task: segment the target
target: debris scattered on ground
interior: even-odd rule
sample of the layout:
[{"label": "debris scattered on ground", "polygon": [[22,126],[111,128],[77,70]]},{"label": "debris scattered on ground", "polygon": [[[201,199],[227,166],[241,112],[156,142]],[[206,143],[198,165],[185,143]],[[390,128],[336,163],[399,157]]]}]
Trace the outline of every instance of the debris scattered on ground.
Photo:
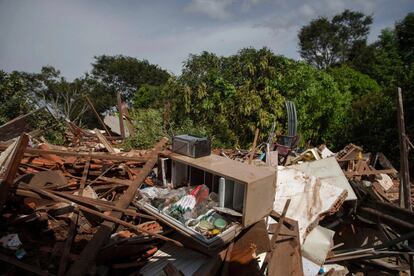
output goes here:
[{"label": "debris scattered on ground", "polygon": [[292,115],[289,135],[274,139],[274,131],[264,143],[256,135],[251,149],[213,149],[210,155],[210,141],[205,138],[184,135],[176,137],[170,147],[166,138],[161,139],[152,149],[124,151],[122,146],[123,136],[133,135],[133,128],[127,131],[119,125],[122,120],[126,126],[128,120],[125,109],[121,119],[112,119],[110,128],[89,130],[67,123],[66,146],[52,145],[37,135],[12,135],[12,130],[0,144],[1,187],[0,256],[2,274],[34,273],[40,275],[130,274],[155,275],[312,275],[362,275],[377,275],[378,271],[391,274],[408,273],[413,260],[414,216],[411,210],[400,207],[400,183],[397,171],[382,153],[374,154],[364,152],[362,147],[351,144],[335,154],[324,145],[302,149],[298,148],[295,118],[296,111],[289,105]]}]

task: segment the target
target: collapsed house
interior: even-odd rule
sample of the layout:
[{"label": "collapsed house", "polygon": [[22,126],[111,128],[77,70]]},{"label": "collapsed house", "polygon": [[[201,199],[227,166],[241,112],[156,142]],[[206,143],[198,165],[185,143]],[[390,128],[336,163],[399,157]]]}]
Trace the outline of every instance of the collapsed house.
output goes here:
[{"label": "collapsed house", "polygon": [[[338,153],[333,153],[324,146],[297,152],[296,125],[291,126],[288,135],[273,143],[274,132],[270,133],[268,141],[257,144],[257,133],[251,150],[211,149],[208,139],[184,135],[174,137],[170,146],[168,139],[162,138],[152,149],[123,152],[120,137],[108,131],[87,130],[68,123],[66,136],[69,143],[66,147],[49,144],[36,133],[10,136],[13,131],[0,144],[0,201],[1,205],[0,240],[1,274],[74,275],[111,275],[115,274],[162,275],[342,275],[361,273],[368,275],[395,275],[412,270],[414,217],[412,212],[398,205],[400,184],[398,173],[384,155],[365,153],[361,147],[351,144]],[[290,116],[296,116],[294,106],[287,104]],[[5,125],[11,130],[13,121]]]}]

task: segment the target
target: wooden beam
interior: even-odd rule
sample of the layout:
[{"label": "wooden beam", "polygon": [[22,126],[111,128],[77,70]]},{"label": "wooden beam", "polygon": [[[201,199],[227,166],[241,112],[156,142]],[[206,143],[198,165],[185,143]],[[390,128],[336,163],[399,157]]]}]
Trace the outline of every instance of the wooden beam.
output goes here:
[{"label": "wooden beam", "polygon": [[147,218],[147,219],[156,220],[156,218],[152,216],[145,214],[139,213],[132,209],[128,209],[120,208],[110,202],[98,199],[89,198],[75,195],[67,193],[55,191],[49,191],[52,192],[52,193],[70,200],[77,203],[77,204],[94,205],[110,210],[113,210],[121,212],[129,216]]},{"label": "wooden beam", "polygon": [[[102,223],[92,239],[85,247],[81,253],[79,260],[72,265],[67,275],[75,276],[84,275],[90,265],[95,259],[97,254],[102,246],[108,239],[115,228],[115,223],[106,221]],[[125,192],[116,203],[116,206],[120,208],[127,208],[135,196],[137,191],[156,163],[159,153],[169,140],[164,137],[155,147],[149,159],[137,176],[137,177],[131,184]],[[122,217],[122,213],[113,211],[110,215],[118,218]]]},{"label": "wooden beam", "polygon": [[358,176],[369,175],[386,174],[393,174],[397,172],[395,169],[375,170],[377,169],[367,169],[369,170],[364,170],[360,172],[356,171],[346,171],[345,174],[348,177]]},{"label": "wooden beam", "polygon": [[277,245],[277,241],[278,237],[283,225],[287,211],[291,201],[289,198],[286,202],[283,210],[277,225],[271,240],[270,242],[271,246],[271,251],[266,254],[264,262],[260,270],[260,272],[262,275],[267,267],[272,255],[272,253],[275,249]]},{"label": "wooden beam", "polygon": [[105,124],[98,113],[97,112],[93,104],[87,95],[85,95],[85,98],[90,107],[94,113],[96,117],[100,123],[101,125],[109,136],[111,136],[111,135]]},{"label": "wooden beam", "polygon": [[9,188],[14,184],[14,180],[18,170],[21,160],[24,155],[24,151],[28,144],[29,140],[29,136],[24,132],[20,137],[14,149],[4,175],[4,180],[0,184],[0,212],[1,212],[5,203],[7,199],[8,193]]},{"label": "wooden beam", "polygon": [[70,252],[73,240],[76,234],[77,227],[79,216],[78,212],[74,212],[72,217],[70,221],[70,226],[67,238],[65,242],[64,248],[62,254],[59,264],[58,276],[62,276],[66,273],[67,265],[68,265]]},{"label": "wooden beam", "polygon": [[99,130],[95,128],[94,131],[96,135],[100,142],[104,145],[108,152],[112,153],[116,153],[114,149],[108,140],[101,134]]},{"label": "wooden beam", "polygon": [[257,142],[259,133],[259,128],[256,128],[255,133],[252,149],[252,150],[249,156],[248,164],[251,164],[255,153],[256,147]]},{"label": "wooden beam", "polygon": [[[146,162],[149,158],[145,156],[143,157],[124,156],[119,154],[101,153],[82,152],[59,150],[46,150],[40,149],[26,148],[23,153],[28,154],[37,155],[54,154],[60,156],[67,156],[86,157],[86,158],[90,157],[94,159],[108,160],[121,161]],[[5,145],[0,145],[0,150],[4,150],[8,147]]]},{"label": "wooden beam", "polygon": [[[136,232],[142,234],[146,234],[165,241],[171,242],[178,246],[182,247],[183,245],[179,242],[156,233],[152,233],[141,226],[132,224],[124,221],[116,217],[111,214],[107,215],[100,212],[84,206],[77,204],[76,205],[80,210],[99,217],[109,222],[119,224]],[[69,204],[76,203],[66,199],[62,197],[56,195],[43,189],[34,186],[22,185],[25,187],[59,202],[59,201],[64,202]]]},{"label": "wooden beam", "polygon": [[402,92],[400,87],[397,91],[398,103],[398,125],[399,133],[400,155],[400,187],[399,192],[400,206],[407,209],[412,210],[411,196],[410,187],[410,183],[409,168],[408,157],[407,138],[405,130],[404,114]]},{"label": "wooden beam", "polygon": [[[80,207],[76,206],[70,224],[70,226],[67,238],[65,242],[64,250],[63,250],[59,265],[58,275],[63,276],[66,272],[67,266],[69,259],[70,252],[74,237],[76,236],[78,220],[79,220],[79,213],[78,215],[79,208]],[[80,182],[80,188],[78,192],[79,196],[81,196],[82,197],[90,166],[90,162],[91,160],[89,157],[84,167],[82,178]]]}]

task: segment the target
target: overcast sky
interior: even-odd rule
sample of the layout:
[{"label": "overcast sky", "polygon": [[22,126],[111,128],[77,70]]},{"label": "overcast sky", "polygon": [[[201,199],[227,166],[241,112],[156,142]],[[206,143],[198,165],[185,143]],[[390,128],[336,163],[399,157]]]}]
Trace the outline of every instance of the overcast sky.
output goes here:
[{"label": "overcast sky", "polygon": [[54,0],[0,0],[0,69],[8,71],[17,70],[32,72],[38,72],[43,65],[51,65],[60,70],[64,76],[70,79],[80,76],[91,69],[92,56],[105,54],[110,55],[120,54],[148,60],[175,74],[180,74],[182,63],[190,53],[195,54],[205,50],[221,55],[233,54],[243,47],[251,47],[260,48],[264,46],[271,48],[275,53],[298,59],[297,33],[301,26],[319,16],[331,16],[347,8],[374,15],[374,22],[371,29],[370,40],[375,40],[381,29],[394,26],[395,21],[400,20],[409,12],[414,10],[414,0],[318,0],[310,1],[288,0],[156,0],[141,1],[115,0],[66,1]]}]

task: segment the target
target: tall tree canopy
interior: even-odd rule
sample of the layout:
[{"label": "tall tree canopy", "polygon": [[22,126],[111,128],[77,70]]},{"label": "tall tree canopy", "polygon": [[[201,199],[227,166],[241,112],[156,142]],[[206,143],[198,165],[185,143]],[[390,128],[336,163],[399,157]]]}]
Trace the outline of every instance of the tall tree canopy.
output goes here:
[{"label": "tall tree canopy", "polygon": [[113,56],[102,55],[95,57],[95,62],[92,64],[93,68],[91,72],[93,78],[99,81],[105,88],[108,92],[113,93],[120,91],[129,100],[133,95],[144,84],[155,86],[160,86],[166,83],[169,77],[169,74],[158,66],[150,63],[146,60],[140,60],[136,58],[121,55]]},{"label": "tall tree canopy", "polygon": [[395,27],[398,45],[403,59],[407,64],[411,64],[414,60],[414,12],[411,12],[401,21],[397,23]]},{"label": "tall tree canopy", "polygon": [[221,57],[211,53],[205,52],[199,55],[191,55],[184,65],[183,73],[174,84],[170,84],[166,91],[172,114],[171,119],[177,124],[181,124],[180,120],[191,118],[195,125],[206,128],[213,137],[223,145],[228,146],[238,145],[245,147],[252,141],[255,127],[259,127],[261,131],[261,138],[265,138],[273,122],[277,123],[277,132],[283,132],[283,124],[286,114],[284,103],[285,99],[293,100],[297,105],[299,120],[299,128],[304,141],[310,141],[315,144],[326,141],[333,141],[336,135],[344,130],[340,123],[346,118],[350,103],[349,93],[341,93],[333,79],[330,75],[307,64],[276,55],[266,48],[258,49],[247,48],[241,50],[235,55],[227,57]]},{"label": "tall tree canopy", "polygon": [[329,67],[338,63],[344,63],[351,60],[366,43],[367,37],[372,20],[372,16],[367,16],[360,12],[346,10],[340,14],[336,15],[330,20],[325,17],[312,20],[309,24],[302,27],[298,34],[300,51],[301,57],[309,63],[319,68],[324,69]]}]

